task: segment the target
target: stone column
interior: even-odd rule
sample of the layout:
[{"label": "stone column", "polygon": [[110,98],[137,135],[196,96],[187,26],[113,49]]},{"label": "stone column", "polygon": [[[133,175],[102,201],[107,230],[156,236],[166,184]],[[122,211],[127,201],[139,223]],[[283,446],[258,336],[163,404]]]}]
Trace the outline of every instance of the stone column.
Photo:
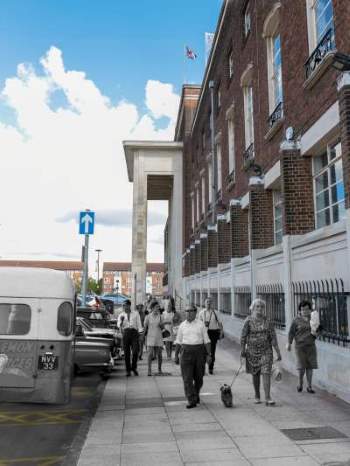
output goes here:
[{"label": "stone column", "polygon": [[134,172],[133,195],[133,213],[132,236],[132,273],[133,287],[132,304],[134,306],[145,301],[146,266],[147,236],[147,177],[144,172],[144,156],[138,152],[134,158]]},{"label": "stone column", "polygon": [[283,235],[299,235],[307,233],[314,230],[315,227],[314,214],[312,164],[311,157],[302,157],[300,154],[300,147],[299,143],[292,141],[285,141],[281,143],[280,151],[281,155],[280,159],[281,163],[281,187],[283,203]]}]

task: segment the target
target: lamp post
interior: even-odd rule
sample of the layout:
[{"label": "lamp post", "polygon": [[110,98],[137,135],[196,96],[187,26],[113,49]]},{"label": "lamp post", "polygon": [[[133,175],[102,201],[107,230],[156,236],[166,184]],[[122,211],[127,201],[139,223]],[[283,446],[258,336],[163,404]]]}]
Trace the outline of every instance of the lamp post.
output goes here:
[{"label": "lamp post", "polygon": [[97,283],[99,286],[100,275],[99,270],[100,270],[99,266],[100,262],[100,254],[102,251],[102,249],[95,249],[95,252],[97,252]]},{"label": "lamp post", "polygon": [[118,304],[118,299],[119,285],[119,279],[117,279],[116,282],[116,294],[117,302]]}]

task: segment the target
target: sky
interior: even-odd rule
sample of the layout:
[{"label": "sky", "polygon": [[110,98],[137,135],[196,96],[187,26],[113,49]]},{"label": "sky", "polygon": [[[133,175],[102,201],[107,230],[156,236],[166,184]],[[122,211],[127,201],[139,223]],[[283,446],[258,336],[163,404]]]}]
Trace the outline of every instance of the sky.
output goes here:
[{"label": "sky", "polygon": [[[102,249],[101,261],[131,261],[131,244],[132,184],[128,182],[122,140],[173,140],[182,83],[201,83],[205,68],[204,33],[215,31],[222,0],[136,0],[132,2],[119,0],[0,0],[0,155],[1,159],[0,208],[0,259],[80,260],[84,237],[78,234],[78,213],[88,208],[96,213],[95,233],[90,238],[90,269],[94,267],[96,256],[95,249]],[[163,233],[167,209],[165,202],[149,202],[147,261],[163,262]],[[198,57],[194,61],[184,58],[185,44],[193,49]]]}]

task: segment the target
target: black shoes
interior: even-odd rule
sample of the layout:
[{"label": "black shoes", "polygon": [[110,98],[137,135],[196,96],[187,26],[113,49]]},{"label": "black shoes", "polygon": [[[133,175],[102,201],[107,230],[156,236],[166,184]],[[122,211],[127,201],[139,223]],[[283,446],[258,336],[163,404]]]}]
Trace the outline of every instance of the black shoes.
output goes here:
[{"label": "black shoes", "polygon": [[315,394],[315,392],[312,388],[311,386],[309,387],[307,387],[307,392],[311,394]]},{"label": "black shoes", "polygon": [[213,375],[213,369],[211,368],[209,368],[209,374],[212,375]]},{"label": "black shoes", "polygon": [[192,402],[193,403],[188,403],[186,406],[187,409],[191,409],[196,407],[196,403]]},{"label": "black shoes", "polygon": [[135,376],[138,376],[139,374],[137,370],[138,369],[132,369],[133,372]]},{"label": "black shoes", "polygon": [[126,375],[128,377],[132,376],[131,375],[131,372],[127,372]]},{"label": "black shoes", "polygon": [[297,387],[297,391],[300,393],[301,391],[302,393],[303,387],[302,385],[298,385]]}]

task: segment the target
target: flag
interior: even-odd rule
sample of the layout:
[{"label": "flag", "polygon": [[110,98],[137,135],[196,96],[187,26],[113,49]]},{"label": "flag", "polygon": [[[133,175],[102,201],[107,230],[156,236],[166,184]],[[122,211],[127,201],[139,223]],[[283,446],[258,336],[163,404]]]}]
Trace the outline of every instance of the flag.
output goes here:
[{"label": "flag", "polygon": [[187,46],[186,47],[186,57],[189,59],[193,60],[197,58],[197,56],[195,52]]}]

